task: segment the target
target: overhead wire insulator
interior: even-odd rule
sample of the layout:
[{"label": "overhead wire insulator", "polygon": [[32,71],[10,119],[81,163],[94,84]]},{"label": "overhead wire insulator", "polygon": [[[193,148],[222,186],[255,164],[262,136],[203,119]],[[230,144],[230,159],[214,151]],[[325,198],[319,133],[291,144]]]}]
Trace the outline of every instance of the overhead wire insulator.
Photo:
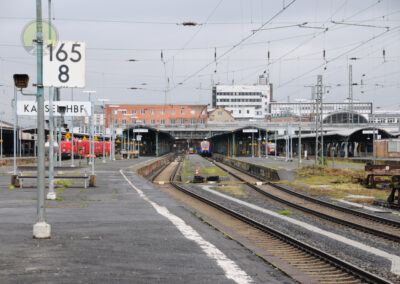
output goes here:
[{"label": "overhead wire insulator", "polygon": [[163,51],[161,49],[161,60],[163,63],[164,60]]},{"label": "overhead wire insulator", "polygon": [[214,54],[215,68],[214,73],[218,72],[217,71],[217,50],[215,46]]},{"label": "overhead wire insulator", "polygon": [[383,57],[383,61],[386,62],[385,55],[386,57],[386,53],[384,48],[382,52]]}]

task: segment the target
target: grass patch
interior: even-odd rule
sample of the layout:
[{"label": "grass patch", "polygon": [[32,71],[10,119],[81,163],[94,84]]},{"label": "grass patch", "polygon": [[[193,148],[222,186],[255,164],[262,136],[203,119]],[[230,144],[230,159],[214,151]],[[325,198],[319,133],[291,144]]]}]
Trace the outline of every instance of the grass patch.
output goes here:
[{"label": "grass patch", "polygon": [[183,165],[182,171],[181,173],[182,181],[188,181],[192,180],[192,179],[195,174],[197,168],[199,176],[212,176],[216,175],[221,176],[229,176],[226,172],[210,163],[209,167],[200,166],[197,164],[193,163],[187,159],[187,157],[186,156]]},{"label": "grass patch", "polygon": [[291,215],[294,213],[288,210],[282,210],[284,211],[280,211],[279,214],[282,215]]},{"label": "grass patch", "polygon": [[58,201],[64,201],[64,198],[63,198],[59,196],[57,196],[55,200]]},{"label": "grass patch", "polygon": [[[280,182],[301,191],[303,191],[311,195],[320,196],[324,196],[343,199],[348,199],[355,202],[365,203],[369,203],[374,199],[386,199],[390,193],[390,189],[375,189],[366,188],[359,182],[365,178],[364,170],[360,169],[345,169],[317,166],[306,166],[296,170],[297,178],[295,181],[282,181]],[[355,195],[370,196],[372,199],[356,198],[348,198],[348,195]]]}]

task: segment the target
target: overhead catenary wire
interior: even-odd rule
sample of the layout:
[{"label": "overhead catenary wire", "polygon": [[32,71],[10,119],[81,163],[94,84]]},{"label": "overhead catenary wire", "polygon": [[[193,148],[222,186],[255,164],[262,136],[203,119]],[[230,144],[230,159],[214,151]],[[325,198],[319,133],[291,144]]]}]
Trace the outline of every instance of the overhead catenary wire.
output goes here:
[{"label": "overhead catenary wire", "polygon": [[[294,3],[298,0],[292,0],[289,4],[285,6],[275,14],[267,21],[263,24],[256,30],[254,32],[243,38],[226,51],[217,57],[217,61],[218,60],[226,55],[246,41],[250,38],[254,36],[257,32],[263,28],[273,20],[281,14]],[[207,64],[187,77],[183,80],[177,85],[174,86],[173,89],[180,85],[184,84],[184,83],[192,78],[202,71],[209,67],[210,65],[214,63],[214,61],[211,61],[211,62]]]}]

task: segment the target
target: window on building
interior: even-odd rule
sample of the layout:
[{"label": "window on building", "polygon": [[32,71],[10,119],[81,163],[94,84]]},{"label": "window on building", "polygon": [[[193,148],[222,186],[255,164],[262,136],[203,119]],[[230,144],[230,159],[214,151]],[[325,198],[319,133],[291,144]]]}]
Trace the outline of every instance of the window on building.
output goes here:
[{"label": "window on building", "polygon": [[146,120],[144,119],[142,119],[142,124],[146,124]]},{"label": "window on building", "polygon": [[250,114],[250,110],[247,110],[246,113],[249,114]]},{"label": "window on building", "polygon": [[218,116],[222,116],[222,111],[218,111]]},{"label": "window on building", "polygon": [[201,113],[203,116],[205,114],[205,110],[202,110]]},{"label": "window on building", "polygon": [[126,124],[126,120],[124,118],[122,121],[123,126],[124,125]]},{"label": "window on building", "polygon": [[205,124],[205,120],[203,119],[201,119],[200,123],[203,124]]},{"label": "window on building", "polygon": [[160,112],[161,114],[165,114],[165,110],[161,110]]},{"label": "window on building", "polygon": [[241,114],[242,113],[241,110],[238,110],[238,113]]},{"label": "window on building", "polygon": [[132,114],[136,114],[136,110],[132,110]]},{"label": "window on building", "polygon": [[175,114],[175,110],[171,110],[171,114]]},{"label": "window on building", "polygon": [[196,123],[195,119],[191,119],[191,124],[195,124]]},{"label": "window on building", "polygon": [[155,120],[153,118],[151,121],[151,124],[155,124]]},{"label": "window on building", "polygon": [[125,110],[121,110],[122,115],[126,115],[127,111]]},{"label": "window on building", "polygon": [[181,120],[181,124],[185,124],[185,119],[182,118]]},{"label": "window on building", "polygon": [[132,118],[132,124],[136,124],[136,119],[134,118]]},{"label": "window on building", "polygon": [[183,109],[181,109],[181,114],[185,114],[185,110]]},{"label": "window on building", "polygon": [[195,110],[193,109],[191,109],[190,113],[193,114],[195,114]]},{"label": "window on building", "polygon": [[165,120],[163,119],[161,119],[160,124],[163,125],[165,124]]},{"label": "window on building", "polygon": [[141,112],[141,114],[145,114],[146,113],[146,109],[142,109]]},{"label": "window on building", "polygon": [[155,110],[152,109],[151,112],[152,116],[153,115],[155,114]]},{"label": "window on building", "polygon": [[114,123],[117,124],[118,124],[118,119],[114,119]]},{"label": "window on building", "polygon": [[170,124],[175,124],[176,122],[176,120],[174,119],[170,119]]}]

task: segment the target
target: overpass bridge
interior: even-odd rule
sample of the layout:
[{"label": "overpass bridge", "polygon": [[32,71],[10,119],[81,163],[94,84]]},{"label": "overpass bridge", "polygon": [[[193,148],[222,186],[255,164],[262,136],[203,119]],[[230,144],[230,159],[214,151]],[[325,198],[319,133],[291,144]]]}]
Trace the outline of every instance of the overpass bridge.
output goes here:
[{"label": "overpass bridge", "polygon": [[[176,139],[208,139],[214,136],[244,128],[253,127],[266,130],[270,133],[286,133],[289,128],[292,132],[297,133],[301,126],[301,132],[305,134],[311,134],[315,133],[315,122],[278,122],[256,121],[236,121],[223,123],[210,122],[206,124],[183,124],[163,125],[157,124],[144,126],[160,130],[169,134]],[[340,124],[324,123],[324,133],[339,132],[350,129],[358,129],[373,128],[374,126],[372,123],[344,124]],[[376,128],[381,129],[395,136],[400,134],[400,125],[392,124],[375,124],[375,129]],[[123,128],[136,128],[143,127],[143,125],[137,125],[133,126],[126,126]]]}]

